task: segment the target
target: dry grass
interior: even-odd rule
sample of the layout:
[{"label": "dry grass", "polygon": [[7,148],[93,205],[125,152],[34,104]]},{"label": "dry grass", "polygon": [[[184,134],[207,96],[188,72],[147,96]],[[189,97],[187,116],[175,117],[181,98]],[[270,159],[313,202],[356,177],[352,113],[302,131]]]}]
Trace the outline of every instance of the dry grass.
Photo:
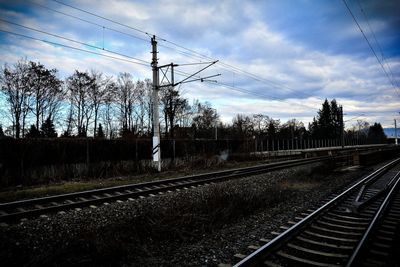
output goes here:
[{"label": "dry grass", "polygon": [[[37,266],[82,266],[82,260],[86,261],[85,266],[109,266],[122,265],[127,262],[138,262],[136,260],[151,257],[152,247],[164,242],[172,245],[199,240],[206,234],[216,231],[225,225],[233,223],[238,219],[251,215],[262,209],[278,206],[291,200],[305,195],[304,191],[312,192],[324,175],[317,174],[308,167],[303,167],[295,171],[282,171],[271,173],[263,177],[248,178],[210,185],[206,190],[202,188],[169,194],[163,196],[138,200],[135,204],[121,203],[108,207],[100,207],[101,211],[91,212],[89,208],[82,210],[78,216],[63,216],[55,217],[47,223],[33,224],[33,228],[16,227],[14,233],[6,233],[8,242],[0,246],[0,251],[11,254],[20,252],[22,246],[25,256],[14,261],[10,266],[26,265],[26,261],[34,259]],[[28,244],[15,247],[16,238]],[[31,249],[40,242],[39,250]],[[295,183],[300,180],[301,187]],[[271,182],[272,177],[278,182]]]},{"label": "dry grass", "polygon": [[217,166],[213,166],[208,168],[179,170],[165,171],[161,173],[146,173],[134,176],[125,176],[97,179],[83,179],[85,180],[77,179],[73,181],[64,181],[42,185],[21,187],[21,186],[7,188],[0,192],[0,202],[9,202],[24,199],[48,196],[52,195],[69,193],[100,188],[136,183],[146,182],[164,179],[170,179],[187,175],[191,175],[204,173],[218,170],[222,170],[234,168],[247,167],[265,163],[265,161],[249,161],[245,162],[226,162]]}]

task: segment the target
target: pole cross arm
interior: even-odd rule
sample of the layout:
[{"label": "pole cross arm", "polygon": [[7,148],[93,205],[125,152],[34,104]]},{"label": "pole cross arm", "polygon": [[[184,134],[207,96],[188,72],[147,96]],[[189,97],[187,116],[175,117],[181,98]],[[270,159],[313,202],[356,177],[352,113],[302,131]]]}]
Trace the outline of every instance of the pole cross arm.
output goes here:
[{"label": "pole cross arm", "polygon": [[[174,86],[188,82],[189,82],[188,80],[197,74],[203,71],[213,65],[217,63],[219,61],[217,60],[215,61],[214,61],[209,64],[205,67],[198,71],[190,75],[181,81],[177,83],[173,84],[173,86]],[[201,79],[203,78],[197,78],[199,79],[191,80],[192,81],[202,80],[203,82],[204,78],[203,79],[203,80]],[[214,76],[209,76],[212,77],[218,76],[220,75],[216,75]]]},{"label": "pole cross arm", "polygon": [[[204,81],[213,82],[217,82],[215,81],[207,80],[207,79],[219,76],[222,74],[216,74],[214,75],[213,75],[205,77],[195,79],[191,80],[182,81],[178,84],[182,84],[196,81],[206,82]],[[174,86],[177,85],[176,83]]]},{"label": "pole cross arm", "polygon": [[[210,81],[205,79],[220,76],[221,74],[210,75],[210,76],[191,79],[193,77],[197,74],[203,71],[218,62],[218,60],[211,62],[194,63],[184,64],[174,64],[172,63],[160,66],[156,68],[161,71],[162,75],[162,79],[160,83],[163,85],[158,85],[157,89],[158,88],[170,87],[170,86],[174,87],[181,84],[197,81],[202,81],[200,82],[208,81]],[[194,65],[195,64],[208,64],[207,66],[196,72],[186,77],[186,78],[179,82],[175,83],[174,80],[174,67],[190,65]],[[170,80],[167,76],[167,74],[170,69],[171,75]],[[167,80],[168,84],[162,84],[164,80]],[[166,69],[165,71],[162,69]]]}]

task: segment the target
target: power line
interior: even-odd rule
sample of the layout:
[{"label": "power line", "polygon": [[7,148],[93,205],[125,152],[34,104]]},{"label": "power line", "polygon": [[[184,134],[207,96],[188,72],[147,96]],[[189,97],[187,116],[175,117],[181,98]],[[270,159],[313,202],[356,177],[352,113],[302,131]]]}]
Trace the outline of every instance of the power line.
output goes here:
[{"label": "power line", "polygon": [[146,64],[133,61],[108,55],[100,53],[71,46],[51,41],[45,40],[30,36],[5,30],[0,29],[0,33],[1,32],[17,36],[22,37],[33,40],[40,41],[45,43],[52,44],[57,46],[61,46],[67,48],[79,51],[93,54],[98,55],[116,60],[122,61],[135,64],[143,65],[148,67],[148,65]]},{"label": "power line", "polygon": [[[239,87],[229,85],[229,84],[218,82],[217,83],[204,80],[208,84],[213,84],[217,86],[225,87],[225,88],[243,93],[244,93],[260,97],[267,97],[273,100],[279,101],[284,103],[286,102],[288,102],[283,99],[279,98],[269,95],[259,93],[255,92]],[[175,74],[176,73],[179,75],[186,77],[188,77],[190,74],[187,73],[182,71],[175,70]],[[308,109],[316,111],[315,110],[315,108],[313,107],[297,103],[293,103],[296,105],[304,107]]]},{"label": "power line", "polygon": [[394,85],[387,72],[379,58],[376,53],[374,49],[368,39],[361,27],[353,13],[347,3],[346,0],[342,0],[346,7],[356,24],[363,36],[367,43],[374,55],[381,67],[384,72],[389,80],[390,84],[391,83],[395,90],[397,89],[398,90],[395,85]]},{"label": "power line", "polygon": [[[219,85],[226,88],[244,93],[250,94],[256,96],[267,97],[272,99],[273,100],[279,101],[284,103],[288,102],[283,99],[269,95],[258,93],[245,89],[240,87],[234,86],[224,83],[217,82],[216,85]],[[298,103],[292,103],[295,105],[304,107],[308,109],[313,110],[315,111],[315,107],[313,107],[306,105]]]},{"label": "power line", "polygon": [[357,0],[358,5],[366,21],[370,31],[371,32],[376,43],[380,51],[381,56],[383,61],[385,62],[386,60],[386,64],[392,77],[392,79],[396,84],[398,88],[399,86],[397,82],[394,77],[394,75],[391,69],[390,65],[385,58],[382,47],[381,46],[377,39],[377,38],[369,22],[369,20],[359,0]]},{"label": "power line", "polygon": [[13,22],[6,20],[0,18],[0,22],[1,21],[18,26],[27,29],[34,31],[51,36],[65,40],[79,44],[87,46],[93,48],[105,51],[109,53],[121,56],[139,61],[144,63],[149,66],[151,64],[150,63],[144,60],[126,55],[124,54],[113,51],[100,47],[86,43],[75,40],[59,35],[51,33],[41,30],[30,27]]},{"label": "power line", "polygon": [[[223,66],[224,68],[232,71],[238,74],[241,74],[251,78],[256,81],[269,84],[276,88],[287,90],[310,97],[313,97],[313,95],[302,92],[300,92],[289,87],[259,76],[249,72],[241,69],[230,64],[219,61],[219,65]],[[57,3],[79,11],[105,20],[116,24],[139,32],[150,36],[154,35],[147,32],[136,27],[133,27],[105,17],[72,5],[64,3],[58,0],[52,0]],[[200,58],[212,61],[215,61],[215,59],[191,49],[178,44],[178,43],[170,41],[159,36],[155,35],[156,37],[158,39],[190,52]],[[180,53],[184,54],[184,51],[178,50]],[[164,46],[165,47],[173,49],[172,47]]]},{"label": "power line", "polygon": [[[250,78],[259,82],[271,85],[276,88],[288,90],[294,92],[298,95],[299,93],[305,96],[314,97],[313,95],[295,90],[285,85],[269,80],[227,63],[221,62],[217,63],[223,68],[229,71],[246,76]],[[178,49],[160,44],[160,45],[170,49],[173,49],[186,56],[193,57],[194,54],[198,58],[210,60],[215,60],[215,59],[189,48],[183,46],[176,43],[157,36],[157,40],[158,39],[182,49],[189,51],[189,53]],[[149,33],[136,27],[133,27],[105,17],[74,6],[69,4],[66,4],[62,2],[57,0],[52,0],[57,3],[79,11],[105,20],[116,24],[139,32],[144,34],[149,35]],[[387,77],[394,87],[396,89],[388,74],[379,59],[377,58],[379,62]],[[366,39],[374,53],[376,58],[377,56],[375,52],[367,39]],[[142,40],[148,41],[144,39],[139,37],[133,36],[134,38],[138,38]],[[116,31],[120,33],[127,34],[126,33],[116,30]],[[74,16],[72,16],[78,19],[83,20]],[[347,3],[343,0],[346,5],[347,7]],[[102,25],[97,24],[98,27]],[[91,22],[84,20],[89,23]],[[58,10],[54,12],[59,12]]]},{"label": "power line", "polygon": [[[57,10],[32,1],[27,1],[29,2],[40,7],[65,16],[82,21],[83,22],[96,26],[100,28],[105,29],[125,35],[134,38],[138,39],[145,42],[147,42],[150,40],[143,38],[139,37],[135,35],[131,34],[118,30],[117,29],[102,25],[92,21],[81,18],[77,16],[72,15],[65,12],[59,11]],[[158,46],[170,49],[176,51],[181,54],[194,59],[198,59],[200,57],[196,57],[189,53],[178,49],[173,47],[168,46],[163,44],[158,44]]]},{"label": "power line", "polygon": [[133,38],[138,39],[143,41],[148,42],[148,40],[144,38],[139,37],[135,35],[131,34],[112,28],[96,23],[92,21],[81,18],[64,12],[60,11],[54,9],[35,2],[33,1],[29,1],[30,3],[38,6],[44,9],[46,9],[59,14],[75,19],[79,20],[86,23],[105,29],[119,33]]},{"label": "power line", "polygon": [[[237,74],[241,74],[251,78],[252,79],[258,81],[258,82],[267,83],[270,85],[272,84],[273,87],[283,89],[289,90],[296,93],[300,93],[305,96],[314,97],[311,95],[303,92],[299,92],[287,86],[273,81],[262,77],[247,71],[239,68],[230,64],[220,61],[216,64],[221,66],[225,69],[231,71]],[[206,55],[200,53],[192,49],[187,48],[176,43],[164,39],[164,41],[173,45],[191,52],[191,53],[196,55],[200,58],[208,60],[214,60],[214,59]]]},{"label": "power line", "polygon": [[136,31],[147,35],[149,36],[153,36],[154,35],[142,30],[125,24],[119,22],[99,15],[88,11],[62,2],[57,0],[51,0],[57,3],[71,8],[82,12],[93,16],[116,24]]},{"label": "power line", "polygon": [[[305,96],[315,97],[313,95],[302,92],[299,92],[285,85],[279,84],[271,80],[269,80],[227,63],[219,62],[219,65],[223,68],[229,71],[249,77],[254,80],[271,85],[276,88],[284,89],[292,91],[296,93],[300,93]],[[157,39],[161,40],[167,43],[171,44],[181,49],[179,49],[172,47],[160,44],[159,45],[167,48],[172,49],[177,51],[183,55],[188,56],[193,58],[193,54],[198,58],[210,60],[215,60],[208,56],[183,46],[176,43],[157,36]],[[149,35],[149,33],[145,31],[138,28],[127,25],[114,20],[109,19],[103,16],[98,15],[94,13],[62,2],[57,0],[52,0],[57,3],[79,11],[105,20],[116,24],[139,32],[144,34]],[[144,41],[148,41],[146,39],[142,38],[132,35],[126,33],[112,28],[109,28],[93,22],[62,12],[43,6],[39,4],[35,3],[35,4],[43,7],[50,10],[85,22],[90,23],[94,25],[112,30]],[[186,52],[182,50],[183,49],[190,52]]]}]

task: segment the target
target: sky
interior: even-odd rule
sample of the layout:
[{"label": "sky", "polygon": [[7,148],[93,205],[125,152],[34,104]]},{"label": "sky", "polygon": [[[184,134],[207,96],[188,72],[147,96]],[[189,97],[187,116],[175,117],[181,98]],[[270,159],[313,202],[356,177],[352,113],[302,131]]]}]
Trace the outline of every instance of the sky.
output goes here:
[{"label": "sky", "polygon": [[[22,58],[42,63],[48,68],[58,68],[61,79],[71,75],[75,69],[82,71],[94,69],[115,77],[121,72],[129,72],[137,79],[151,78],[151,35],[157,35],[159,65],[173,63],[182,65],[176,68],[175,81],[185,79],[185,73],[194,73],[207,65],[183,65],[187,63],[203,63],[216,60],[220,61],[199,74],[203,77],[222,74],[208,82],[195,82],[182,84],[179,89],[185,98],[210,102],[220,115],[221,121],[229,123],[235,115],[261,113],[284,122],[294,117],[306,124],[312,120],[325,99],[336,99],[343,107],[347,129],[355,124],[358,118],[372,123],[379,122],[386,128],[392,128],[395,120],[400,118],[400,0],[379,1],[371,0],[254,0],[250,1],[230,0],[225,1],[171,0],[126,1],[92,0],[61,1],[42,0],[8,1],[0,0],[0,65],[13,64]],[[365,39],[344,3],[349,7],[365,35]],[[98,54],[121,58],[125,61],[107,57]],[[53,35],[76,41],[72,42]]]}]

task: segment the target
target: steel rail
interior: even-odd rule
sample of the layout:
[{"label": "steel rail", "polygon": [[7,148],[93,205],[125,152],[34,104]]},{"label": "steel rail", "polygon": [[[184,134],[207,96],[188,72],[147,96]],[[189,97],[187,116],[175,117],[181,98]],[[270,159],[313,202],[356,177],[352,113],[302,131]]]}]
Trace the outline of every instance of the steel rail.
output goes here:
[{"label": "steel rail", "polygon": [[327,160],[333,157],[325,156],[323,157],[313,158],[294,160],[266,164],[249,167],[232,169],[196,175],[188,175],[188,176],[166,179],[141,183],[123,185],[103,188],[82,191],[76,192],[43,197],[23,200],[16,201],[4,203],[0,203],[0,210],[3,208],[17,207],[21,205],[31,205],[45,203],[50,201],[54,201],[73,197],[75,198],[85,196],[91,194],[100,194],[118,191],[119,190],[126,190],[145,187],[153,186],[157,186],[168,183],[181,182],[187,180],[199,179],[203,179],[215,176],[227,175],[233,173],[241,173],[245,174],[249,171],[259,170],[263,170],[275,167],[288,166],[293,165],[298,163],[300,164],[305,163],[307,164],[315,162]]},{"label": "steel rail", "polygon": [[[80,207],[121,199],[136,198],[140,196],[144,196],[177,189],[233,179],[240,177],[258,174],[281,169],[291,167],[325,161],[332,159],[332,156],[326,156],[322,157],[295,160],[259,165],[252,167],[240,168],[197,175],[188,176],[142,183],[117,186],[58,195],[17,201],[0,204],[0,211],[4,211],[0,216],[0,221],[9,221],[21,218],[30,217],[43,214]],[[77,201],[70,201],[70,203],[59,203],[45,207],[33,208],[16,212],[6,212],[14,209],[28,207],[32,207],[36,205],[53,203],[72,199]],[[95,196],[98,198],[84,200],[75,200],[80,198],[92,197]],[[117,195],[99,196],[99,195],[110,194],[117,193]]]},{"label": "steel rail", "polygon": [[394,185],[392,186],[390,191],[387,195],[371,222],[368,228],[364,234],[361,239],[346,265],[348,267],[354,266],[358,266],[360,259],[362,250],[366,247],[368,239],[372,234],[374,229],[375,229],[382,219],[384,214],[387,210],[390,204],[397,192],[397,190],[400,184],[400,172],[398,172],[395,177],[396,180]]},{"label": "steel rail", "polygon": [[272,253],[277,250],[293,237],[295,236],[311,222],[315,219],[321,215],[327,210],[335,205],[343,199],[349,194],[355,191],[360,186],[371,179],[375,179],[377,175],[380,175],[386,169],[391,167],[400,162],[400,157],[390,162],[362,179],[326,203],[297,223],[276,237],[266,244],[262,246],[258,249],[233,266],[236,267],[255,266],[264,259]]}]

